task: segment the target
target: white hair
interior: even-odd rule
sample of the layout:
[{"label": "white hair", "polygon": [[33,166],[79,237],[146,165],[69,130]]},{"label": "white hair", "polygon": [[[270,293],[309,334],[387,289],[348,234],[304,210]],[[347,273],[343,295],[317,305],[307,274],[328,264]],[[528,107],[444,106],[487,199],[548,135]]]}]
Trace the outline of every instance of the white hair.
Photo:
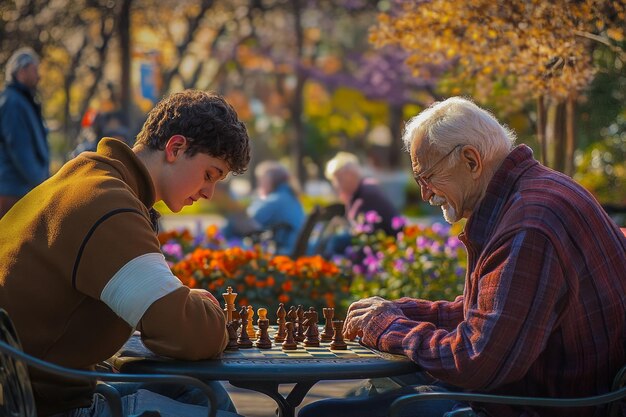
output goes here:
[{"label": "white hair", "polygon": [[338,171],[349,170],[358,174],[361,175],[361,169],[358,158],[357,156],[351,153],[342,151],[337,153],[326,165],[325,172],[325,176],[330,182]]},{"label": "white hair", "polygon": [[27,47],[23,47],[15,51],[8,60],[5,71],[5,79],[7,82],[11,82],[15,80],[15,77],[18,71],[32,64],[39,65],[39,58],[32,48]]},{"label": "white hair", "polygon": [[[427,140],[430,146],[440,153],[446,153],[458,145],[473,145],[485,160],[490,160],[495,157],[507,155],[513,148],[516,138],[514,133],[508,128],[499,122],[490,112],[481,108],[468,99],[460,97],[452,97],[436,103],[409,120],[405,127],[402,139],[406,150],[411,152],[411,147],[416,139]],[[450,165],[456,162],[454,157],[449,160]]]}]

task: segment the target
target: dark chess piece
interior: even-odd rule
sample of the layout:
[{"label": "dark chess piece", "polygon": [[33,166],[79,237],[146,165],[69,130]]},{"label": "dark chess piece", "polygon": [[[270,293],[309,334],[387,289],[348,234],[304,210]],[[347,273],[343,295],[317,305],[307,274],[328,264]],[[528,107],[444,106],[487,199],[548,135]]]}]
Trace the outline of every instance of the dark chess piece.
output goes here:
[{"label": "dark chess piece", "polygon": [[284,304],[280,302],[277,312],[277,323],[278,327],[277,332],[275,335],[274,340],[277,343],[281,343],[285,340],[286,336],[286,329],[285,325],[286,321],[286,312],[284,308]]},{"label": "dark chess piece", "polygon": [[256,347],[260,349],[271,349],[272,345],[272,342],[269,336],[268,330],[269,326],[269,319],[258,319],[257,323],[260,332],[259,337],[255,344]]},{"label": "dark chess piece", "polygon": [[253,344],[248,335],[246,330],[248,321],[247,307],[243,306],[238,314],[241,318],[241,327],[242,329],[237,340],[238,347],[243,349],[252,348]]},{"label": "dark chess piece", "polygon": [[334,334],[332,342],[330,344],[330,350],[347,350],[347,345],[344,340],[342,332],[343,330],[343,326],[344,322],[342,320],[333,321]]},{"label": "dark chess piece", "polygon": [[321,342],[328,342],[332,340],[334,335],[334,331],[332,323],[332,320],[334,316],[334,308],[323,308],[323,313],[325,320],[325,325],[324,330],[321,335]]},{"label": "dark chess piece", "polygon": [[298,342],[303,342],[305,338],[304,331],[305,331],[304,324],[304,310],[302,305],[298,305],[296,310],[297,318],[295,323],[294,332],[294,339]]},{"label": "dark chess piece", "polygon": [[286,338],[284,342],[282,344],[282,349],[285,350],[296,350],[297,348],[297,343],[294,338],[294,331],[293,322],[289,321],[285,323],[286,331]]},{"label": "dark chess piece", "polygon": [[229,337],[229,340],[225,350],[238,350],[239,346],[237,340],[237,329],[239,328],[240,324],[238,320],[234,320],[229,322],[226,326]]},{"label": "dark chess piece", "polygon": [[319,333],[317,326],[318,316],[316,311],[311,306],[310,310],[304,313],[305,317],[304,325],[306,328],[305,338],[304,341],[304,345],[308,347],[315,347],[320,346]]}]

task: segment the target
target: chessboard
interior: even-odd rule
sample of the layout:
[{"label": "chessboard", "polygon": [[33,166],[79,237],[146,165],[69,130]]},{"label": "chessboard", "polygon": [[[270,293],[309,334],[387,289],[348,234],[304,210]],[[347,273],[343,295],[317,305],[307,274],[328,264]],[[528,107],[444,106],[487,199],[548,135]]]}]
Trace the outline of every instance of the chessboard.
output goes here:
[{"label": "chessboard", "polygon": [[222,359],[325,359],[347,359],[370,358],[377,358],[381,355],[372,350],[356,342],[347,341],[347,350],[331,350],[328,343],[321,343],[319,347],[307,347],[299,344],[297,350],[283,350],[280,344],[273,344],[272,349],[260,349],[255,347],[230,351],[225,351],[222,355]]}]

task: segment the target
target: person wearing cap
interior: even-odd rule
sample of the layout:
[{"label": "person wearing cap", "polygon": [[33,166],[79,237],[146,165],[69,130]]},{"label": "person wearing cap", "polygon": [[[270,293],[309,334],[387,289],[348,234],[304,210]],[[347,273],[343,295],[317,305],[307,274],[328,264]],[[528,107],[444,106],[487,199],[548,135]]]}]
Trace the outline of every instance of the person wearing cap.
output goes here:
[{"label": "person wearing cap", "polygon": [[7,62],[5,76],[6,87],[0,94],[0,218],[22,197],[32,189],[49,177],[49,149],[47,139],[47,129],[42,114],[41,105],[36,96],[38,83],[40,79],[39,70],[39,56],[30,48],[21,48],[14,52]]}]

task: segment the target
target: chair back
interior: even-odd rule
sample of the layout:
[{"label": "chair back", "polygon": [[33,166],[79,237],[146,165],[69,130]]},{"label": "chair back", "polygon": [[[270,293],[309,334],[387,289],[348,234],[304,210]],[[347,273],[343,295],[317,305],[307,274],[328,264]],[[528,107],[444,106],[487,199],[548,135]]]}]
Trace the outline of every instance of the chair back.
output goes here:
[{"label": "chair back", "polygon": [[[25,363],[0,350],[0,415],[10,417],[37,417],[34,398],[27,368]],[[21,350],[21,345],[14,327],[6,311],[0,308],[0,341],[13,348]]]},{"label": "chair back", "polygon": [[309,214],[305,223],[299,233],[292,255],[293,259],[309,254],[319,254],[323,250],[324,246],[338,222],[345,220],[345,206],[340,203],[335,203],[325,206],[316,205]]}]

